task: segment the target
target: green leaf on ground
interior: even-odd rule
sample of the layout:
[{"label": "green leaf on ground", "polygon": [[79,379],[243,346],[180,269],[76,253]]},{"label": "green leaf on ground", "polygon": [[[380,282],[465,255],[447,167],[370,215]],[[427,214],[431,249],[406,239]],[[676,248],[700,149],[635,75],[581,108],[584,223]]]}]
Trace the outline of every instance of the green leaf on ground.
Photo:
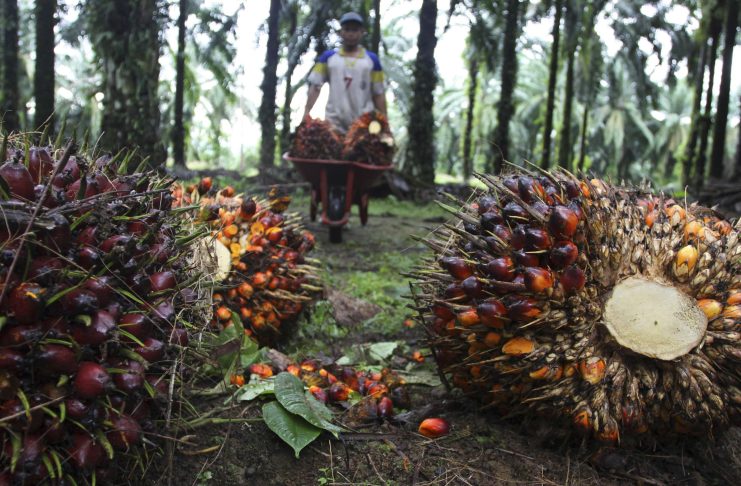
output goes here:
[{"label": "green leaf on ground", "polygon": [[264,405],[262,408],[263,419],[268,427],[275,433],[294,450],[297,459],[301,450],[313,441],[321,434],[322,430],[298,416],[288,412],[280,403],[273,401]]},{"label": "green leaf on ground", "polygon": [[371,345],[369,351],[370,357],[378,361],[384,361],[389,358],[397,347],[399,343],[397,342],[379,342]]},{"label": "green leaf on ground", "polygon": [[257,375],[252,375],[249,382],[240,388],[236,393],[236,399],[239,401],[250,401],[262,395],[274,393],[275,382],[275,378],[262,379]]},{"label": "green leaf on ground", "polygon": [[283,407],[290,412],[298,415],[313,425],[330,432],[337,437],[339,432],[343,432],[343,429],[331,423],[333,417],[332,413],[325,405],[320,402],[309,392],[304,389],[304,384],[298,377],[286,372],[282,372],[275,377],[275,394],[277,399]]}]

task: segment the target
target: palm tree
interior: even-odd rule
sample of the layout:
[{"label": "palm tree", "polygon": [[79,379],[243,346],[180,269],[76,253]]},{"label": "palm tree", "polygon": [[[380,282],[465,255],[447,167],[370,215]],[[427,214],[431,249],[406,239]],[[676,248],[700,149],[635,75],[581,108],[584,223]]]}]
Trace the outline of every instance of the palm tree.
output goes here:
[{"label": "palm tree", "polygon": [[565,16],[565,30],[567,34],[565,45],[565,51],[564,55],[567,63],[563,112],[563,119],[560,134],[560,140],[558,158],[558,164],[562,167],[571,168],[571,149],[573,145],[571,134],[571,119],[574,94],[574,64],[576,56],[576,51],[578,44],[580,23],[578,13],[576,9],[581,7],[580,3],[576,0],[567,0]]},{"label": "palm tree", "polygon": [[518,24],[519,16],[519,0],[507,0],[506,21],[502,55],[501,78],[501,92],[497,114],[497,127],[492,137],[491,143],[492,153],[492,160],[491,169],[493,173],[500,173],[504,160],[509,160],[509,124],[514,112],[513,95],[517,77],[517,58],[516,47],[520,32]]},{"label": "palm tree", "polygon": [[177,22],[178,34],[178,39],[176,63],[176,79],[174,109],[174,119],[172,136],[173,150],[173,158],[175,166],[185,167],[185,132],[183,116],[185,81],[185,72],[186,20],[188,16],[188,0],[179,0],[179,13]]},{"label": "palm tree", "polygon": [[265,65],[263,71],[263,80],[261,86],[263,94],[258,116],[261,128],[260,166],[265,167],[274,166],[275,148],[276,112],[277,68],[279,57],[279,25],[281,0],[271,0],[268,22],[268,38]]},{"label": "palm tree", "polygon": [[560,35],[560,28],[563,6],[563,0],[556,0],[555,7],[554,23],[552,31],[552,40],[548,86],[548,95],[546,109],[541,165],[541,167],[546,169],[550,166],[551,135],[553,124],[553,119],[555,91],[558,66],[558,59]]},{"label": "palm tree", "polygon": [[19,86],[18,81],[19,59],[19,43],[18,39],[19,13],[17,0],[3,0],[3,7],[1,24],[3,33],[2,40],[2,104],[0,104],[0,116],[4,129],[8,132],[20,129],[18,112],[19,108]]},{"label": "palm tree", "polygon": [[727,0],[726,5],[723,62],[716,114],[711,155],[710,177],[718,179],[722,178],[724,170],[723,161],[730,92],[731,69],[733,50],[736,43],[736,34],[739,9],[738,0]]},{"label": "palm tree", "polygon": [[417,41],[417,55],[414,67],[414,85],[408,125],[407,170],[409,175],[416,177],[422,184],[433,185],[435,177],[435,157],[433,108],[434,102],[433,94],[437,81],[437,75],[434,54],[434,50],[437,42],[436,31],[437,4],[435,0],[423,0],[422,7],[420,11],[420,29]]},{"label": "palm tree", "polygon": [[52,128],[55,124],[53,119],[55,92],[55,58],[54,49],[56,44],[54,30],[57,5],[56,0],[36,0],[35,5],[36,29],[36,53],[34,75],[34,94],[35,104],[34,127],[39,128],[45,123],[49,123]]}]

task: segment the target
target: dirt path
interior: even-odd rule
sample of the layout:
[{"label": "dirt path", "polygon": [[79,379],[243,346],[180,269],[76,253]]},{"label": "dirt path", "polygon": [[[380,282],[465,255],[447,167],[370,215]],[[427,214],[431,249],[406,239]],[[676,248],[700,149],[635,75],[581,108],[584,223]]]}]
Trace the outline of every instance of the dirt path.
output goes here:
[{"label": "dirt path", "polygon": [[[600,447],[564,435],[560,430],[541,423],[508,422],[479,408],[478,404],[447,392],[440,386],[411,385],[412,401],[410,423],[374,424],[335,440],[326,434],[302,451],[300,459],[262,423],[233,424],[196,430],[195,444],[179,450],[175,457],[173,485],[214,485],[411,484],[422,485],[561,484],[741,484],[741,433],[735,428],[715,442],[691,440],[662,447],[632,448],[620,451],[602,450],[598,458],[593,455]],[[430,359],[420,365],[408,359],[413,350],[422,350],[422,329],[403,327],[408,283],[398,273],[409,270],[426,250],[408,237],[442,221],[443,213],[431,206],[421,208],[374,200],[368,227],[361,227],[354,215],[342,245],[329,244],[326,229],[312,222],[309,227],[317,236],[318,246],[313,256],[322,260],[330,299],[320,303],[309,322],[304,322],[297,336],[282,349],[294,358],[322,355],[334,358],[356,355],[370,343],[396,342],[396,349],[384,364],[408,373],[414,380],[435,383],[435,371]],[[452,423],[452,433],[440,440],[428,440],[416,433],[416,426],[423,413],[446,417]],[[260,417],[260,403],[251,402],[224,413],[225,417]],[[199,404],[202,409],[223,404],[223,397]],[[298,211],[309,206],[302,199],[293,204]],[[366,320],[353,319],[364,312],[375,314]]]}]

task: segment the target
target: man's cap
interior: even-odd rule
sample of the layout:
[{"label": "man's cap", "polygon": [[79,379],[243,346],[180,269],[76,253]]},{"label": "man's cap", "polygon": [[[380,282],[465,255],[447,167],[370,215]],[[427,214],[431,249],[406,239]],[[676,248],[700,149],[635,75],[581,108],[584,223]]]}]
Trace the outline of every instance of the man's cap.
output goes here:
[{"label": "man's cap", "polygon": [[350,22],[354,22],[358,23],[362,26],[364,23],[363,17],[359,14],[355,12],[347,12],[341,16],[340,21],[340,25],[344,25],[346,23]]}]

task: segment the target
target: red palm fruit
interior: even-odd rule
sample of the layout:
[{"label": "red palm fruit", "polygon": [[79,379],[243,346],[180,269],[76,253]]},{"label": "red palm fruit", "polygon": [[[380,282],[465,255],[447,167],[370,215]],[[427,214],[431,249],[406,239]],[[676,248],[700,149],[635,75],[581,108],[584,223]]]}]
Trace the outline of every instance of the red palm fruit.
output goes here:
[{"label": "red palm fruit", "polygon": [[114,296],[114,281],[112,277],[106,276],[102,276],[98,277],[94,277],[87,280],[83,286],[84,288],[93,292],[96,296],[100,306],[106,306],[110,304]]},{"label": "red palm fruit", "polygon": [[90,313],[96,311],[99,307],[99,303],[96,294],[89,290],[80,287],[71,291],[63,296],[61,300],[64,312],[68,315],[74,315]]},{"label": "red palm fruit", "polygon": [[29,470],[38,462],[46,447],[46,440],[42,435],[33,433],[35,434],[27,434],[24,436],[18,459],[18,464],[21,469]]},{"label": "red palm fruit", "polygon": [[72,444],[68,450],[69,457],[73,465],[77,468],[87,471],[91,470],[102,464],[106,457],[104,447],[93,439],[87,432],[75,432],[72,440]]},{"label": "red palm fruit", "polygon": [[29,150],[28,169],[34,184],[41,184],[53,171],[54,167],[54,163],[50,155],[46,149],[41,147],[31,147]]},{"label": "red palm fruit", "polygon": [[73,201],[77,199],[86,199],[94,196],[100,192],[97,180],[92,174],[85,177],[85,182],[84,193],[79,197],[83,179],[81,178],[74,181],[67,187],[65,194],[67,201]]},{"label": "red palm fruit", "polygon": [[455,315],[449,308],[442,305],[435,305],[432,310],[435,315],[436,316],[446,321],[454,318]]},{"label": "red palm fruit", "polygon": [[65,398],[65,406],[67,415],[73,419],[77,420],[81,420],[86,417],[90,409],[89,405],[84,402],[76,397]]},{"label": "red palm fruit", "polygon": [[144,385],[144,368],[142,364],[134,360],[122,360],[113,364],[115,367],[126,371],[122,373],[115,373],[113,378],[116,388],[124,392],[129,393],[139,389]]},{"label": "red palm fruit", "polygon": [[465,327],[473,326],[480,323],[480,318],[476,310],[472,308],[467,308],[457,314],[457,320],[459,324]]},{"label": "red palm fruit", "polygon": [[0,353],[0,370],[5,370],[13,372],[18,370],[22,367],[25,357],[25,353],[21,353],[20,351],[10,348],[6,348],[8,349],[3,349]]},{"label": "red palm fruit", "polygon": [[517,265],[528,267],[534,266],[538,266],[540,262],[540,257],[538,253],[529,253],[522,250],[517,251],[513,252]]},{"label": "red palm fruit", "polygon": [[381,383],[375,383],[368,387],[367,391],[367,395],[371,396],[375,398],[379,398],[387,394],[389,390],[387,386]]},{"label": "red palm fruit", "polygon": [[448,286],[444,291],[444,295],[447,300],[460,300],[466,297],[466,293],[461,285],[453,283]]},{"label": "red palm fruit", "polygon": [[199,182],[197,188],[200,195],[204,195],[205,194],[212,188],[213,182],[212,178],[210,177],[203,177]]},{"label": "red palm fruit", "polygon": [[174,288],[177,284],[175,276],[172,271],[164,271],[158,272],[152,274],[149,278],[151,285],[151,289],[153,292],[157,292]]},{"label": "red palm fruit", "polygon": [[505,257],[496,258],[489,261],[486,266],[486,272],[497,281],[503,281],[508,282],[513,280],[515,276],[514,267],[514,263],[510,257],[504,256]]},{"label": "red palm fruit", "polygon": [[43,374],[53,376],[61,374],[72,374],[76,371],[78,367],[76,354],[73,350],[66,346],[58,344],[46,344],[41,346],[36,356],[38,371]]},{"label": "red palm fruit", "polygon": [[583,288],[586,282],[586,278],[583,270],[576,266],[572,265],[563,271],[559,279],[559,282],[567,294],[570,293],[577,292]]},{"label": "red palm fruit", "polygon": [[552,246],[552,240],[547,231],[543,229],[535,227],[531,227],[526,230],[526,248],[533,251],[542,250],[546,250]]},{"label": "red palm fruit", "polygon": [[0,168],[0,176],[4,179],[8,186],[12,196],[30,201],[34,201],[34,183],[31,175],[29,171],[25,166],[17,157],[12,160],[5,162]]},{"label": "red palm fruit", "polygon": [[115,415],[110,419],[111,425],[111,429],[106,433],[106,437],[113,446],[118,449],[125,450],[129,449],[131,446],[139,443],[141,436],[141,428],[138,422],[128,415],[120,414],[122,415]]},{"label": "red palm fruit", "polygon": [[579,251],[577,247],[573,242],[566,240],[560,240],[555,243],[549,254],[549,260],[553,269],[563,269],[577,261]]},{"label": "red palm fruit", "polygon": [[75,391],[79,397],[88,399],[95,398],[101,395],[112,385],[111,378],[107,371],[98,363],[88,361],[80,362],[74,382],[74,387]]},{"label": "red palm fruit", "polygon": [[26,325],[21,325],[5,326],[0,333],[0,346],[19,346],[32,343],[40,339],[44,332],[42,326],[39,324],[30,324]]},{"label": "red palm fruit", "polygon": [[42,434],[46,440],[47,443],[52,444],[57,444],[63,441],[67,438],[67,432],[65,428],[58,418],[47,417],[44,422]]},{"label": "red palm fruit", "polygon": [[134,235],[143,235],[149,230],[149,226],[146,222],[139,220],[135,220],[129,222],[126,227],[127,233]]},{"label": "red palm fruit", "polygon": [[500,226],[504,223],[504,219],[499,211],[495,209],[491,209],[481,215],[480,220],[481,227],[485,230],[492,231],[496,226]]},{"label": "red palm fruit", "polygon": [[28,276],[29,279],[41,283],[49,283],[56,279],[56,277],[59,271],[66,267],[67,264],[60,258],[52,256],[38,256],[33,259],[29,265]]},{"label": "red palm fruit", "polygon": [[526,288],[532,292],[543,292],[552,287],[554,282],[551,272],[541,267],[527,267],[524,272]]},{"label": "red palm fruit", "polygon": [[97,226],[88,226],[80,232],[76,238],[76,241],[81,245],[96,246],[98,241],[97,232]]},{"label": "red palm fruit", "polygon": [[478,199],[477,203],[478,207],[477,209],[479,214],[482,215],[488,212],[497,205],[497,201],[493,196],[485,195]]},{"label": "red palm fruit", "polygon": [[518,179],[518,186],[519,194],[523,201],[529,204],[531,204],[538,199],[542,200],[545,196],[545,191],[540,182],[533,178],[528,176],[523,176]]},{"label": "red palm fruit", "polygon": [[418,432],[422,435],[429,438],[438,438],[447,435],[450,430],[450,425],[445,419],[439,418],[429,418],[422,421],[419,427]]},{"label": "red palm fruit", "polygon": [[139,313],[130,313],[122,316],[118,323],[119,328],[128,332],[140,340],[143,340],[150,336],[152,332],[152,322],[145,314]]},{"label": "red palm fruit", "polygon": [[314,385],[313,385],[309,387],[309,389],[310,393],[319,401],[323,403],[327,403],[328,398],[327,394],[323,389],[318,386]]},{"label": "red palm fruit", "polygon": [[379,400],[378,405],[378,415],[382,418],[391,418],[393,415],[393,402],[389,397],[385,396]]},{"label": "red palm fruit", "polygon": [[134,351],[146,360],[151,363],[159,361],[164,357],[165,351],[165,345],[162,341],[149,337],[142,342],[143,346],[135,346]]},{"label": "red palm fruit", "polygon": [[183,328],[174,327],[170,333],[169,342],[171,344],[186,347],[189,342],[189,338],[187,330]]},{"label": "red palm fruit", "polygon": [[467,278],[462,282],[461,286],[466,295],[470,298],[477,298],[482,294],[483,288],[481,281],[475,276],[472,276]]},{"label": "red palm fruit", "polygon": [[83,268],[87,270],[93,269],[93,268],[98,266],[102,261],[101,257],[99,252],[93,248],[89,246],[84,246],[78,250],[75,262]]},{"label": "red palm fruit", "polygon": [[100,250],[105,253],[109,253],[117,248],[124,248],[128,245],[132,238],[130,235],[124,234],[118,234],[110,237],[103,241],[99,246]]},{"label": "red palm fruit", "polygon": [[508,305],[507,310],[508,315],[513,321],[520,322],[527,322],[535,318],[542,312],[537,306],[537,303],[534,299],[526,297],[521,297]]},{"label": "red palm fruit", "polygon": [[579,218],[576,211],[570,207],[562,206],[559,205],[552,208],[551,215],[548,222],[549,230],[554,237],[561,239],[567,239],[575,234],[578,224]]},{"label": "red palm fruit", "polygon": [[473,275],[473,269],[463,258],[457,257],[446,257],[441,260],[442,266],[455,278],[459,280],[463,280]]},{"label": "red palm fruit", "polygon": [[529,215],[525,209],[521,206],[515,202],[511,201],[505,205],[502,211],[506,219],[512,224],[517,224],[529,221]]},{"label": "red palm fruit", "polygon": [[256,363],[249,366],[250,374],[255,374],[259,376],[264,379],[270,378],[274,375],[273,370],[271,366],[264,364]]},{"label": "red palm fruit", "polygon": [[164,322],[170,322],[174,319],[175,315],[175,310],[172,301],[168,299],[163,300],[155,303],[153,310],[154,317]]},{"label": "red palm fruit", "polygon": [[343,382],[338,381],[330,386],[328,391],[328,395],[329,399],[333,402],[340,402],[348,400],[349,397],[352,390],[348,385]]},{"label": "red palm fruit", "polygon": [[13,289],[8,296],[7,303],[8,309],[13,315],[16,321],[22,324],[29,324],[35,322],[40,317],[44,307],[44,296],[46,289],[35,283],[31,282],[24,282]]},{"label": "red palm fruit", "polygon": [[507,308],[498,300],[491,298],[480,304],[477,308],[478,315],[482,323],[490,327],[499,328],[504,327],[505,322],[505,318],[507,314]]},{"label": "red palm fruit", "polygon": [[493,249],[497,248],[502,242],[507,243],[512,240],[513,234],[509,227],[503,224],[495,224],[490,230],[491,233],[497,237],[494,240],[495,244]]},{"label": "red palm fruit", "polygon": [[72,336],[76,342],[82,345],[86,345],[97,346],[101,345],[110,339],[113,331],[116,327],[115,319],[110,313],[104,310],[99,310],[90,315],[90,324],[76,324],[71,327],[71,332]]},{"label": "red palm fruit", "polygon": [[509,242],[511,247],[515,250],[521,250],[525,248],[526,242],[526,227],[523,225],[519,225],[513,229],[511,238]]}]

